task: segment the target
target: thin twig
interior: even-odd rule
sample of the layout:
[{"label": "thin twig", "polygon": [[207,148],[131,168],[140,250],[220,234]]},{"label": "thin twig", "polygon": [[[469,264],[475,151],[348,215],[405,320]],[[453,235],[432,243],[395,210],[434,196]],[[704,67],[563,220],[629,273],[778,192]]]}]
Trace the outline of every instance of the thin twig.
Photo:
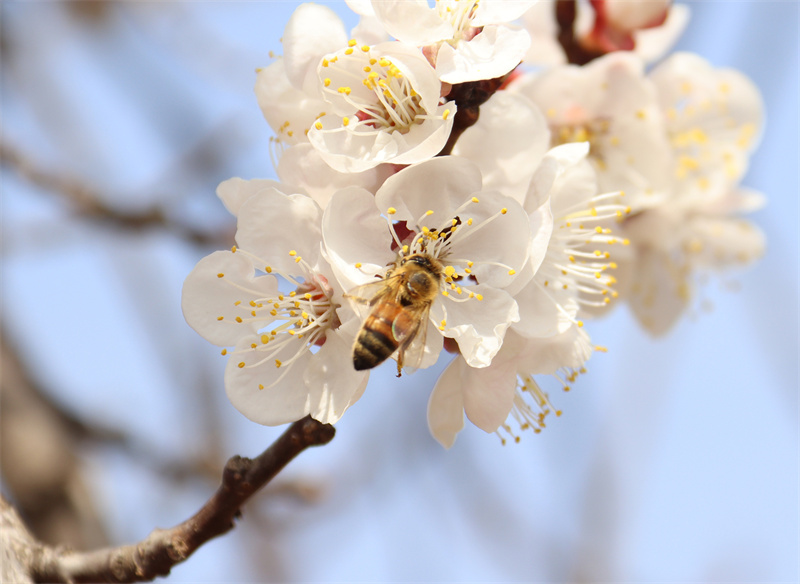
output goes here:
[{"label": "thin twig", "polygon": [[90,187],[77,180],[55,174],[39,167],[24,154],[9,144],[0,142],[0,163],[4,164],[32,183],[46,190],[60,195],[68,201],[79,214],[91,219],[105,221],[130,230],[140,230],[151,227],[159,227],[170,231],[187,240],[201,244],[217,243],[223,237],[219,234],[208,233],[174,221],[168,217],[161,208],[156,207],[136,212],[122,211],[105,204],[97,193]]},{"label": "thin twig", "polygon": [[279,473],[291,460],[308,447],[326,444],[334,438],[335,428],[307,417],[290,426],[271,446],[255,459],[243,458],[237,455],[229,459],[224,469],[221,484],[217,491],[193,517],[170,529],[156,529],[147,538],[136,544],[87,552],[61,551],[44,547],[32,557],[31,573],[37,582],[135,582],[150,581],[159,576],[167,576],[173,566],[185,560],[207,541],[225,533],[234,527],[234,519],[240,516],[240,508],[250,497]]}]

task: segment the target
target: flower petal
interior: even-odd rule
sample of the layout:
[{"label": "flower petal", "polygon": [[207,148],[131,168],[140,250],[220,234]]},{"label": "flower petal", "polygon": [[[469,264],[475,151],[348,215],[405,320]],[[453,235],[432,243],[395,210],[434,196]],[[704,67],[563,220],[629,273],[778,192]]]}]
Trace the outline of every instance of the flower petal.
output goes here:
[{"label": "flower petal", "polygon": [[348,39],[346,29],[337,14],[331,9],[324,5],[312,3],[303,3],[295,10],[285,28],[282,39],[286,64],[287,75],[294,87],[301,89],[308,85],[307,79],[315,74],[317,64],[325,54],[333,52],[346,45]]},{"label": "flower petal", "polygon": [[442,81],[453,84],[496,78],[509,73],[522,61],[530,45],[530,37],[527,31],[511,28],[501,25],[486,25],[482,31],[468,42],[458,42],[455,47],[448,43],[444,43],[439,47],[436,63],[436,71]]},{"label": "flower petal", "polygon": [[[293,339],[278,351],[265,359],[264,354],[257,349],[252,349],[251,345],[261,346],[259,336],[252,336],[241,339],[232,352],[225,369],[225,388],[229,399],[236,408],[249,419],[262,425],[273,426],[296,421],[303,418],[311,412],[310,398],[303,382],[303,375],[313,354],[304,347],[304,341]],[[285,364],[294,356],[295,360],[290,366]],[[276,359],[282,362],[282,366],[276,366]]]},{"label": "flower petal", "polygon": [[201,259],[186,279],[183,286],[181,303],[184,317],[191,327],[208,341],[219,346],[233,346],[244,336],[255,332],[259,328],[256,323],[248,319],[250,309],[249,300],[277,295],[278,288],[276,278],[265,275],[256,277],[253,262],[246,254],[227,251],[217,251]]},{"label": "flower petal", "polygon": [[434,438],[446,448],[452,447],[458,434],[464,426],[464,405],[462,389],[464,360],[456,357],[445,369],[438,379],[430,396],[427,413],[429,429]]},{"label": "flower petal", "polygon": [[368,372],[356,371],[353,366],[352,353],[352,342],[348,342],[337,332],[329,330],[324,344],[309,362],[303,377],[309,396],[310,415],[319,422],[332,424],[338,421],[346,410],[362,395],[369,377]]},{"label": "flower petal", "polygon": [[297,265],[297,258],[301,257],[312,266],[316,265],[319,259],[321,236],[321,223],[322,211],[312,198],[302,195],[286,195],[275,189],[268,189],[258,196],[249,198],[240,208],[236,238],[237,244],[242,248],[268,262],[270,266],[285,274],[296,275],[304,273]]},{"label": "flower petal", "polygon": [[[473,367],[487,367],[501,347],[506,330],[511,324],[519,320],[519,311],[516,301],[506,292],[483,284],[467,287],[476,297],[462,301],[456,301],[448,297],[442,297],[442,302],[435,302],[431,309],[431,318],[435,323],[445,321],[443,334],[456,340],[466,362]],[[478,300],[477,295],[481,295],[482,300]],[[460,296],[465,299],[465,293]]]}]

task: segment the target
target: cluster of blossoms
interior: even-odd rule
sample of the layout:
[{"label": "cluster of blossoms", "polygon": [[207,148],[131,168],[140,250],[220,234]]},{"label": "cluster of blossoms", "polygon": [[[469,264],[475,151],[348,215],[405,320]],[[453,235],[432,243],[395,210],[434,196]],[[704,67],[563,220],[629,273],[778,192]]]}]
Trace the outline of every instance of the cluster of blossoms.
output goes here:
[{"label": "cluster of blossoms", "polygon": [[[231,402],[249,418],[261,424],[278,425],[308,416],[332,424],[364,393],[372,363],[354,362],[354,351],[384,353],[397,361],[398,374],[434,364],[444,351],[455,354],[431,392],[428,412],[430,431],[445,447],[452,445],[466,417],[482,430],[517,439],[522,430],[540,431],[549,413],[560,414],[534,376],[551,375],[567,390],[595,349],[583,322],[626,300],[644,327],[656,334],[669,330],[690,303],[698,274],[749,262],[761,254],[764,244],[760,231],[738,216],[761,205],[761,196],[739,185],[761,130],[762,106],[757,89],[739,72],[714,68],[695,54],[672,54],[648,71],[646,64],[661,59],[686,22],[687,10],[664,1],[598,0],[580,10],[571,34],[576,52],[556,43],[555,11],[563,4],[544,0],[436,0],[349,0],[362,20],[349,35],[338,17],[324,5],[301,4],[282,35],[283,54],[256,74],[257,101],[274,133],[272,155],[278,180],[232,178],[219,185],[217,195],[237,219],[236,246],[203,258],[184,282],[183,311],[189,325],[229,356],[224,382]],[[568,64],[574,54],[591,55],[586,65]]]}]

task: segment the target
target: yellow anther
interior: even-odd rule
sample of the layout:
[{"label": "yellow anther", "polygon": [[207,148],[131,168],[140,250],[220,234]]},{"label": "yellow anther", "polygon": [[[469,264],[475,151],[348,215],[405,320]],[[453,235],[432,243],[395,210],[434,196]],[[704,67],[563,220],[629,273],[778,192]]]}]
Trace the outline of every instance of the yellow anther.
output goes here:
[{"label": "yellow anther", "polygon": [[407,245],[403,245],[402,250],[403,254],[407,254],[409,250],[409,246]]},{"label": "yellow anther", "polygon": [[353,49],[352,48],[348,48],[344,50],[345,55],[351,55],[353,53]]},{"label": "yellow anther", "polygon": [[483,295],[481,294],[475,294],[475,298],[479,301],[482,301],[483,299]]},{"label": "yellow anther", "polygon": [[449,291],[447,290],[442,290],[442,295],[445,296],[449,296]]},{"label": "yellow anther", "polygon": [[584,325],[583,321],[579,321],[581,320],[577,321],[577,323],[576,323],[578,327],[583,327]]},{"label": "yellow anther", "polygon": [[235,319],[237,323],[239,323],[243,322],[243,321],[241,317],[237,316]]},{"label": "yellow anther", "polygon": [[342,118],[342,125],[344,126],[348,126],[349,124],[349,118],[345,116],[345,117]]},{"label": "yellow anther", "polygon": [[329,78],[325,78],[323,81],[323,83],[325,87],[329,87],[331,83],[331,79]]},{"label": "yellow anther", "polygon": [[362,45],[361,48],[362,52],[369,52],[370,48],[368,45]]},{"label": "yellow anther", "polygon": [[260,338],[260,339],[263,344],[267,344],[270,340],[270,339],[269,335],[265,334],[262,334]]},{"label": "yellow anther", "polygon": [[223,356],[227,354],[227,349],[222,349],[221,351],[221,355],[223,355]]},{"label": "yellow anther", "polygon": [[305,311],[304,310],[301,314],[301,316],[303,319],[308,320],[309,318],[309,314]]},{"label": "yellow anther", "polygon": [[251,343],[251,349],[253,349],[257,348],[257,344],[255,343]]},{"label": "yellow anther", "polygon": [[296,256],[297,254],[296,250],[290,250],[289,253],[290,256]]},{"label": "yellow anther", "polygon": [[356,268],[359,269],[362,267],[362,263],[358,262],[355,265]]},{"label": "yellow anther", "polygon": [[245,362],[239,362],[237,366],[240,368],[244,368],[245,366]]},{"label": "yellow anther", "polygon": [[[250,306],[252,307],[256,307],[256,305],[255,301],[251,300],[249,303]],[[235,304],[239,305],[238,304],[241,302],[237,301]]]},{"label": "yellow anther", "polygon": [[630,240],[626,238],[622,240],[623,245],[628,245],[630,244]]},{"label": "yellow anther", "polygon": [[282,362],[280,360],[276,359],[275,362],[276,368],[280,368],[282,364]]},{"label": "yellow anther", "polygon": [[263,390],[264,389],[264,385],[263,384],[259,384],[258,387],[259,390]]},{"label": "yellow anther", "polygon": [[393,207],[389,207],[387,211],[387,212],[389,215],[393,215],[397,212],[396,208]]},{"label": "yellow anther", "polygon": [[476,197],[472,197],[471,200],[471,202],[475,203],[479,203],[479,199]]},{"label": "yellow anther", "polygon": [[323,67],[327,67],[329,66],[329,62],[328,59],[323,59],[321,64],[322,64]]},{"label": "yellow anther", "polygon": [[435,212],[432,210],[427,210],[425,214],[427,216],[429,216],[433,214]]},{"label": "yellow anther", "polygon": [[442,119],[445,120],[447,120],[451,113],[452,112],[448,109],[445,109],[442,115]]},{"label": "yellow anther", "polygon": [[225,318],[222,316],[218,316],[217,319],[219,321],[221,321]]},{"label": "yellow anther", "polygon": [[265,270],[267,273],[271,273],[272,272],[272,268],[269,266],[265,266]]},{"label": "yellow anther", "polygon": [[449,277],[452,277],[455,273],[456,271],[454,267],[450,265],[447,265],[444,270],[445,274]]},{"label": "yellow anther", "polygon": [[350,39],[348,42],[348,46],[351,47],[353,47],[357,45],[357,41],[354,39]]},{"label": "yellow anther", "polygon": [[502,208],[500,212],[504,215],[505,214],[507,214],[507,208],[503,207],[505,208]]},{"label": "yellow anther", "polygon": [[467,222],[466,222],[468,226],[471,226],[473,224],[473,220],[472,218],[468,218]]},{"label": "yellow anther", "polygon": [[322,124],[319,120],[314,123],[314,127],[318,130],[322,130],[323,129],[323,125]]},{"label": "yellow anther", "polygon": [[232,253],[236,253],[237,249],[236,245],[232,246],[231,251]]},{"label": "yellow anther", "polygon": [[602,235],[603,231],[602,227],[598,226],[595,227],[595,232]]},{"label": "yellow anther", "polygon": [[515,275],[516,273],[517,272],[513,269],[509,270],[508,274],[511,275]]},{"label": "yellow anther", "polygon": [[595,256],[600,257],[602,254],[603,253],[599,250],[595,250],[594,253]]},{"label": "yellow anther", "polygon": [[224,273],[218,273],[217,276],[218,278],[222,278],[224,277]]},{"label": "yellow anther", "polygon": [[242,302],[238,300],[234,302],[234,306],[239,306],[241,303]]}]

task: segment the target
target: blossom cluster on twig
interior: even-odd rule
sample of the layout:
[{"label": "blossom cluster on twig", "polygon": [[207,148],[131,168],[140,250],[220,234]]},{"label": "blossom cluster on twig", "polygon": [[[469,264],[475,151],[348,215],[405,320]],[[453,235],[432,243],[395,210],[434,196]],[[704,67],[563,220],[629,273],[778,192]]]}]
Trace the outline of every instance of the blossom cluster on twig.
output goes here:
[{"label": "blossom cluster on twig", "polygon": [[271,153],[278,180],[231,178],[218,186],[217,195],[237,219],[236,246],[204,257],[186,279],[182,304],[187,323],[229,357],[224,382],[229,399],[248,419],[275,426],[308,416],[333,424],[364,394],[370,370],[391,355],[397,362],[398,375],[435,364],[444,349],[455,354],[431,392],[427,418],[433,437],[449,448],[467,418],[482,430],[517,439],[523,430],[541,431],[549,414],[560,414],[534,376],[553,375],[567,391],[596,349],[583,322],[624,300],[648,332],[665,333],[690,306],[698,274],[742,265],[760,257],[765,243],[760,230],[739,216],[762,205],[762,196],[740,185],[764,122],[760,93],[745,76],[686,53],[666,54],[688,19],[688,10],[667,1],[595,0],[588,6],[569,1],[437,0],[348,0],[361,22],[349,33],[334,12],[322,4],[300,4],[284,28],[282,55],[257,72],[255,90],[259,106],[274,134]]}]

